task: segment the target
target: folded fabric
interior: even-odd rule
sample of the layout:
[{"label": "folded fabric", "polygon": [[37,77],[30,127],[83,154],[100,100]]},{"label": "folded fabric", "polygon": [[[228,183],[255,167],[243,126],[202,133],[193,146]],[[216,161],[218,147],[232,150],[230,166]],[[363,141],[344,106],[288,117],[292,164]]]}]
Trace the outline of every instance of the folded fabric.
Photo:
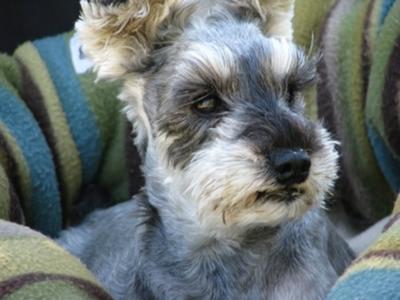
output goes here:
[{"label": "folded fabric", "polygon": [[400,1],[392,0],[338,0],[332,8],[323,29],[321,41],[322,45],[322,58],[320,66],[320,74],[321,78],[318,90],[318,109],[319,115],[341,143],[342,162],[343,170],[339,187],[343,199],[352,216],[365,224],[371,224],[391,213],[396,194],[400,189],[400,163],[396,146],[400,140],[398,103],[400,92],[400,58],[399,46],[400,36]]},{"label": "folded fabric", "polygon": [[[121,113],[121,105],[116,98],[119,84],[102,82],[96,84],[94,74],[89,70],[80,70],[80,64],[84,66],[85,58],[79,53],[74,53],[77,41],[70,33],[23,44],[17,49],[13,57],[0,55],[0,218],[24,224],[53,237],[69,222],[74,207],[83,202],[88,189],[101,191],[111,204],[129,199],[142,185],[139,166],[140,162],[131,135],[132,128]],[[99,205],[95,200],[92,205]]]},{"label": "folded fabric", "polygon": [[93,300],[97,299],[108,300],[112,299],[105,290],[102,289],[95,279],[85,267],[75,258],[68,254],[53,242],[44,236],[23,226],[3,221],[0,220],[0,299],[8,300],[17,299],[42,300],[65,299]]},{"label": "folded fabric", "polygon": [[377,242],[356,260],[347,270],[335,285],[327,299],[330,300],[346,300],[351,299],[374,300],[391,300],[400,299],[400,204],[400,197],[399,197],[391,219],[385,228],[384,232]]}]

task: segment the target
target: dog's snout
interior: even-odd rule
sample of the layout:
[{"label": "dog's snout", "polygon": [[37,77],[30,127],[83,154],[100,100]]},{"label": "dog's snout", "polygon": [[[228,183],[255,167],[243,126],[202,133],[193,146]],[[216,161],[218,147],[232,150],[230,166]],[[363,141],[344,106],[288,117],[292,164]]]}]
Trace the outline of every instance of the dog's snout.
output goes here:
[{"label": "dog's snout", "polygon": [[306,151],[299,149],[281,149],[273,152],[270,156],[271,163],[273,168],[276,173],[276,176],[278,183],[285,185],[299,184],[303,182],[307,179],[310,170],[311,162],[310,158]]}]

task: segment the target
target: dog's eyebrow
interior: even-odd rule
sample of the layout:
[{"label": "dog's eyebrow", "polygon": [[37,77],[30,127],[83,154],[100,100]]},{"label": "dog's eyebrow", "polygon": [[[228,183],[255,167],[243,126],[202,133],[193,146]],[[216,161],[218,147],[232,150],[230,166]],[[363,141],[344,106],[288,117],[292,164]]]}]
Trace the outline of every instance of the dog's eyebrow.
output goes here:
[{"label": "dog's eyebrow", "polygon": [[293,72],[297,67],[299,62],[300,56],[298,48],[293,44],[283,39],[278,39],[272,38],[263,46],[268,54],[264,59],[264,64],[274,76],[277,79],[282,79]]},{"label": "dog's eyebrow", "polygon": [[233,54],[228,47],[221,45],[216,45],[212,43],[201,43],[195,42],[190,44],[189,48],[183,54],[183,56],[178,65],[176,71],[181,80],[189,83],[208,86],[216,91],[220,91],[225,93],[230,91],[234,87],[237,74],[237,65]]}]

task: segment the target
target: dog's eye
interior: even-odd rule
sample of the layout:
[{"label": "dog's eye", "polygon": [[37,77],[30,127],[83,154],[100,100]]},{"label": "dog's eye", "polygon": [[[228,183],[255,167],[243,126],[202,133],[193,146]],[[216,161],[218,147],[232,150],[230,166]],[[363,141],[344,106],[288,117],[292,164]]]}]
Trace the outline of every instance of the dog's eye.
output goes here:
[{"label": "dog's eye", "polygon": [[219,98],[214,96],[208,96],[196,101],[193,105],[193,109],[197,112],[203,114],[210,114],[218,112],[219,108],[220,108],[221,102]]},{"label": "dog's eye", "polygon": [[298,91],[296,87],[292,85],[289,85],[287,89],[286,100],[287,101],[289,105],[291,105],[295,102],[297,95]]}]

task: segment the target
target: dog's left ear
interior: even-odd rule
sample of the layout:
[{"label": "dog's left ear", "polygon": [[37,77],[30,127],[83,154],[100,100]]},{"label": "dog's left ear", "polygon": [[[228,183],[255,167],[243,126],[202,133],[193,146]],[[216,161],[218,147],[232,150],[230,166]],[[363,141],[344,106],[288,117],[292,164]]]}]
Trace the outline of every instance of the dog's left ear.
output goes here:
[{"label": "dog's left ear", "polygon": [[174,7],[180,0],[80,0],[82,10],[80,18],[77,22],[75,27],[79,38],[83,45],[83,51],[92,59],[99,78],[110,79],[117,79],[121,78],[127,74],[133,69],[140,69],[142,61],[144,60],[150,51],[157,33],[159,25],[165,21],[170,14],[171,8]]},{"label": "dog's left ear", "polygon": [[273,37],[281,37],[292,41],[293,35],[293,30],[292,21],[294,14],[294,8],[295,0],[258,0],[263,13],[265,19],[263,23],[263,30],[266,35]]}]

